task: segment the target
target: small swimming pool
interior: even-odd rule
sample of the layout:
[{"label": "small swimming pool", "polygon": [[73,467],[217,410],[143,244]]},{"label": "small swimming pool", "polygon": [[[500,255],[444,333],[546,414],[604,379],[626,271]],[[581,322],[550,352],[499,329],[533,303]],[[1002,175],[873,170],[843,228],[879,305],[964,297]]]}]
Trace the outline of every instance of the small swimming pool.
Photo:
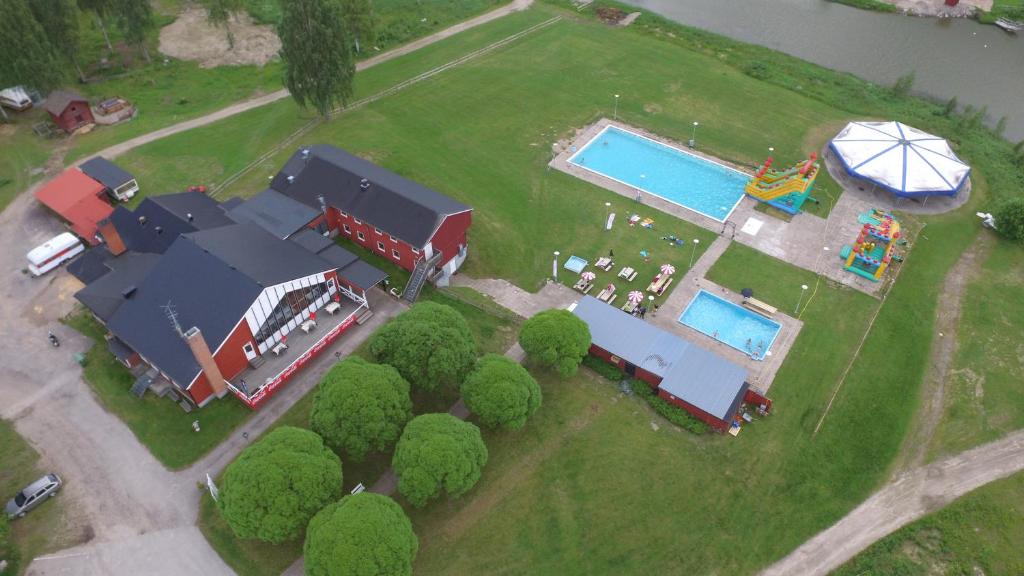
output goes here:
[{"label": "small swimming pool", "polygon": [[769,352],[781,328],[780,324],[701,289],[679,317],[679,322],[741,351],[756,360],[762,360]]},{"label": "small swimming pool", "polygon": [[614,126],[608,126],[569,159],[569,163],[664,199],[720,222],[725,221],[744,195],[744,188],[750,176],[728,167]]}]

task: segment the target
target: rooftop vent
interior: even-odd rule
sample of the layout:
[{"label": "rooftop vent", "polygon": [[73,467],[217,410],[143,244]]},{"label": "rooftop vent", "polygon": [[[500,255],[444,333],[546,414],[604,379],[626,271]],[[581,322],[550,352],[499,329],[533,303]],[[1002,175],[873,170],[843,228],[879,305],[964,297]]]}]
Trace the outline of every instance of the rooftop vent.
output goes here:
[{"label": "rooftop vent", "polygon": [[191,222],[193,221],[194,217],[192,213],[187,213],[187,215],[186,216],[188,221]]},{"label": "rooftop vent", "polygon": [[364,191],[368,190],[370,187],[370,183],[366,178],[362,178],[360,184],[360,188],[363,192]]},{"label": "rooftop vent", "polygon": [[145,216],[139,216],[138,219],[140,226],[145,226],[147,220]]},{"label": "rooftop vent", "polygon": [[292,175],[288,175],[286,179],[289,184],[293,183],[295,179],[296,178]]},{"label": "rooftop vent", "polygon": [[155,231],[158,235],[163,233],[163,228],[160,226],[157,226],[155,227]]},{"label": "rooftop vent", "polygon": [[301,150],[301,154],[303,159],[308,159],[310,155],[310,150],[307,148],[305,148]]},{"label": "rooftop vent", "polygon": [[137,289],[135,285],[131,285],[121,290],[121,294],[124,299],[130,299],[135,293]]}]

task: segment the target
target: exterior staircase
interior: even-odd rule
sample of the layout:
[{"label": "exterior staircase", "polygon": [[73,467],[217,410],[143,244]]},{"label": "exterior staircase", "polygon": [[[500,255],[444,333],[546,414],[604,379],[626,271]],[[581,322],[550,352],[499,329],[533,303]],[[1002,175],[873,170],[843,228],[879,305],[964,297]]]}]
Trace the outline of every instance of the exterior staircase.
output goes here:
[{"label": "exterior staircase", "polygon": [[427,280],[429,271],[432,270],[442,257],[442,253],[439,251],[433,254],[429,259],[422,259],[418,261],[402,294],[403,299],[411,304],[415,302],[424,284]]}]

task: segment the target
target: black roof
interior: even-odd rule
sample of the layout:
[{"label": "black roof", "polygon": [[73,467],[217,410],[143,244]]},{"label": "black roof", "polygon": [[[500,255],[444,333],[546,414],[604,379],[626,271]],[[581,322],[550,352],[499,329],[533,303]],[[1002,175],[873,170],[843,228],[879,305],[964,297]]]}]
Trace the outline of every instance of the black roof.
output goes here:
[{"label": "black roof", "polygon": [[388,277],[386,273],[379,269],[361,260],[357,259],[343,269],[337,272],[341,277],[364,290],[368,290]]},{"label": "black roof", "polygon": [[359,259],[357,256],[351,252],[335,244],[327,248],[318,255],[329,262],[340,270],[348,266]]},{"label": "black roof", "polygon": [[133,211],[120,205],[116,207],[109,218],[121,237],[127,249],[136,252],[164,253],[180,235],[233,223],[223,212],[216,200],[198,192],[185,192],[145,198]]},{"label": "black roof", "polygon": [[75,298],[106,323],[131,296],[131,289],[139,285],[160,258],[158,254],[128,253],[107,262],[108,272],[92,282],[75,294]]},{"label": "black roof", "polygon": [[329,247],[335,245],[329,237],[319,233],[312,229],[307,228],[296,232],[287,239],[302,246],[311,252],[319,254]]},{"label": "black roof", "polygon": [[[368,223],[418,248],[425,245],[446,216],[470,210],[470,207],[336,147],[328,145],[318,145],[296,152],[271,182],[271,188],[319,210],[318,197],[322,195],[327,204]],[[360,187],[364,178],[370,186],[364,190]]]},{"label": "black roof", "polygon": [[67,265],[67,269],[70,274],[85,284],[89,284],[109,272],[110,268],[106,262],[114,257],[105,245],[100,245],[88,250],[81,256],[75,259]]},{"label": "black roof", "polygon": [[194,227],[199,230],[232,224],[232,220],[225,215],[224,210],[218,201],[204,193],[195,191],[159,195],[148,197],[166,211],[181,220],[189,223]]},{"label": "black roof", "polygon": [[133,180],[133,176],[118,166],[103,157],[99,156],[91,159],[78,166],[86,175],[113,190]]},{"label": "black roof", "polygon": [[320,211],[295,200],[269,188],[236,206],[226,210],[227,215],[236,222],[249,221],[258,225],[268,232],[279,238],[284,239],[303,229],[312,221],[321,215]]}]

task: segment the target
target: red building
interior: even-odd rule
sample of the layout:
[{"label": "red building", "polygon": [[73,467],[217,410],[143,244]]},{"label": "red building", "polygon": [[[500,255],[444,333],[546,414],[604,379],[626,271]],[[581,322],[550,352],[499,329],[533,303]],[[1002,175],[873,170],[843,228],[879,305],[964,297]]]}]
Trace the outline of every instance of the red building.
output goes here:
[{"label": "red building", "polygon": [[87,99],[78,93],[67,91],[58,90],[50,93],[42,106],[50,115],[54,123],[64,131],[70,133],[82,126],[94,123],[94,118]]},{"label": "red building", "polygon": [[106,187],[101,183],[89,177],[77,168],[72,166],[36,191],[36,198],[65,221],[72,232],[92,246],[98,244],[100,239],[97,233],[98,223],[108,217],[114,209],[107,201]]},{"label": "red building", "polygon": [[626,374],[640,379],[655,389],[660,397],[684,409],[716,430],[725,431],[734,425],[739,426],[742,403],[749,403],[771,410],[771,401],[746,382],[747,374],[745,369],[715,354],[592,297],[586,296],[573,307],[573,313],[587,323],[592,337],[591,354],[619,367]]},{"label": "red building", "polygon": [[319,213],[273,192],[247,203],[233,200],[222,204],[198,192],[146,199],[133,213],[121,207],[100,227],[107,246],[92,262],[85,261],[76,271],[90,270],[91,281],[75,296],[110,330],[109,349],[127,366],[143,365],[135,390],[141,395],[148,387],[169,388],[187,403],[201,406],[230,392],[250,407],[258,407],[303,366],[353,326],[370,315],[367,292],[386,275],[307,227]]},{"label": "red building", "polygon": [[321,224],[333,234],[340,235],[412,272],[413,276],[405,291],[405,298],[413,300],[424,280],[444,286],[466,259],[468,241],[467,232],[471,224],[472,208],[333,146],[319,145],[297,151],[271,182],[271,188],[322,212]]}]

